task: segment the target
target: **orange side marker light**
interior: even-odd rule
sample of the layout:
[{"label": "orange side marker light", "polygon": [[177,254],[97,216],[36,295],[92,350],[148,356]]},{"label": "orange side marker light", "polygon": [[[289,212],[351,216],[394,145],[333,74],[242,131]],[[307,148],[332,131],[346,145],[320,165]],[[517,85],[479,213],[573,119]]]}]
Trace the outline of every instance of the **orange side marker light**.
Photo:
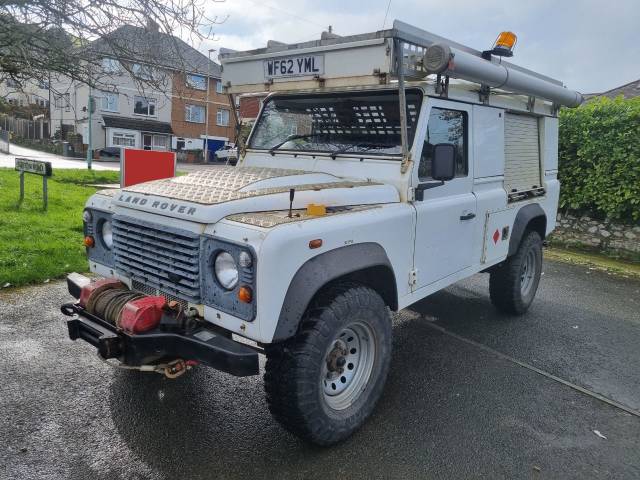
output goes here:
[{"label": "orange side marker light", "polygon": [[246,286],[242,286],[238,291],[238,299],[243,302],[246,303],[251,303],[252,301],[252,291],[250,287]]}]

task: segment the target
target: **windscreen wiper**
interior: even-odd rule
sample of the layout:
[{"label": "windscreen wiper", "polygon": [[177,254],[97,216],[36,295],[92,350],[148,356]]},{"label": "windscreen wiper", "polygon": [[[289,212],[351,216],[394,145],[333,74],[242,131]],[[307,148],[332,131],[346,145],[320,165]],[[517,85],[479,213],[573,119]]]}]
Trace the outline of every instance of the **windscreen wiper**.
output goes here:
[{"label": "windscreen wiper", "polygon": [[276,150],[288,142],[292,140],[298,139],[311,138],[327,134],[323,133],[312,133],[310,134],[289,135],[286,139],[270,148],[269,152],[273,157],[275,150]]},{"label": "windscreen wiper", "polygon": [[375,148],[386,148],[395,147],[395,144],[384,144],[382,143],[378,144],[374,143],[361,143],[359,144],[353,144],[346,146],[331,153],[330,157],[335,160],[338,155],[343,154],[354,148],[366,148],[365,152]]}]

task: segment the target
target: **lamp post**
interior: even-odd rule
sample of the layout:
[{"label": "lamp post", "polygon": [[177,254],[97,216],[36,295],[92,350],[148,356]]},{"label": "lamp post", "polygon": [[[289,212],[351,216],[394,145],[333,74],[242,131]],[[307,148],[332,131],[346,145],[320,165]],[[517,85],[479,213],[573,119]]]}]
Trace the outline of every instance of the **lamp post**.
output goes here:
[{"label": "lamp post", "polygon": [[87,162],[87,167],[90,171],[92,168],[92,115],[94,107],[94,100],[92,94],[92,88],[90,84],[89,86],[88,109],[88,137]]},{"label": "lamp post", "polygon": [[216,49],[208,49],[207,81],[206,99],[205,114],[206,119],[205,122],[205,141],[204,156],[205,162],[209,162],[208,150],[209,116],[210,113],[209,108],[210,82],[211,68],[211,53],[216,51]]}]

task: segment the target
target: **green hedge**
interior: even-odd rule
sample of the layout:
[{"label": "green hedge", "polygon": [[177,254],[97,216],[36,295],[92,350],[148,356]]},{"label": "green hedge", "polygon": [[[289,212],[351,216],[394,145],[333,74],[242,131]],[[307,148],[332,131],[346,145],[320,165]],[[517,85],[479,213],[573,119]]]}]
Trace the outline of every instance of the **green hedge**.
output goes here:
[{"label": "green hedge", "polygon": [[640,97],[625,100],[620,97],[614,100],[603,98],[597,98],[576,109],[563,109],[560,113],[559,154],[559,178],[562,184],[560,202],[560,207],[578,212],[589,212],[598,216],[634,223],[640,220]]},{"label": "green hedge", "polygon": [[16,136],[11,137],[11,142],[24,147],[32,149],[49,153],[57,154],[62,155],[62,144],[54,144],[48,140],[44,140],[28,139]]}]

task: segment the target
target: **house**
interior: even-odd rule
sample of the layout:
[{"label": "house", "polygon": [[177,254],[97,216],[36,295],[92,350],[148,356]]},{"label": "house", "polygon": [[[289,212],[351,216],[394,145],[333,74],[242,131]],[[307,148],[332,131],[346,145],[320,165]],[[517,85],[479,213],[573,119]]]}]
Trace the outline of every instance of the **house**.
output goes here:
[{"label": "house", "polygon": [[264,100],[267,94],[268,93],[251,93],[249,94],[243,94],[238,97],[238,105],[239,119],[241,123],[247,123],[249,124],[254,122],[258,116]]},{"label": "house", "polygon": [[[168,34],[159,32],[156,24],[151,23],[145,28],[129,25],[118,28],[105,37],[95,40],[89,48],[102,60],[95,74],[97,88],[63,79],[52,80],[53,102],[51,112],[53,130],[72,130],[81,134],[85,145],[90,141],[94,151],[107,147],[129,147],[156,150],[203,150],[205,138],[209,137],[209,146],[212,152],[234,139],[235,128],[231,125],[229,102],[226,95],[221,94],[220,66],[181,40]],[[127,56],[122,54],[126,47]]]},{"label": "house", "polygon": [[209,156],[212,157],[214,152],[235,139],[235,130],[228,98],[223,92],[223,86],[220,77],[220,67],[214,63],[215,69],[212,65],[210,76],[176,71],[173,76],[172,114],[171,123],[173,134],[172,148],[177,151],[186,150],[203,149],[203,139],[208,138],[208,146]]},{"label": "house", "polygon": [[18,107],[22,107],[35,106],[41,108],[47,108],[49,105],[49,83],[45,80],[30,80],[20,83],[10,78],[0,82],[0,99],[11,105]]},{"label": "house", "polygon": [[621,95],[626,99],[634,98],[640,96],[640,79],[638,79],[623,85],[606,91],[598,94],[594,94],[588,95],[585,97],[590,98],[598,96],[602,96],[607,97],[613,99]]}]

